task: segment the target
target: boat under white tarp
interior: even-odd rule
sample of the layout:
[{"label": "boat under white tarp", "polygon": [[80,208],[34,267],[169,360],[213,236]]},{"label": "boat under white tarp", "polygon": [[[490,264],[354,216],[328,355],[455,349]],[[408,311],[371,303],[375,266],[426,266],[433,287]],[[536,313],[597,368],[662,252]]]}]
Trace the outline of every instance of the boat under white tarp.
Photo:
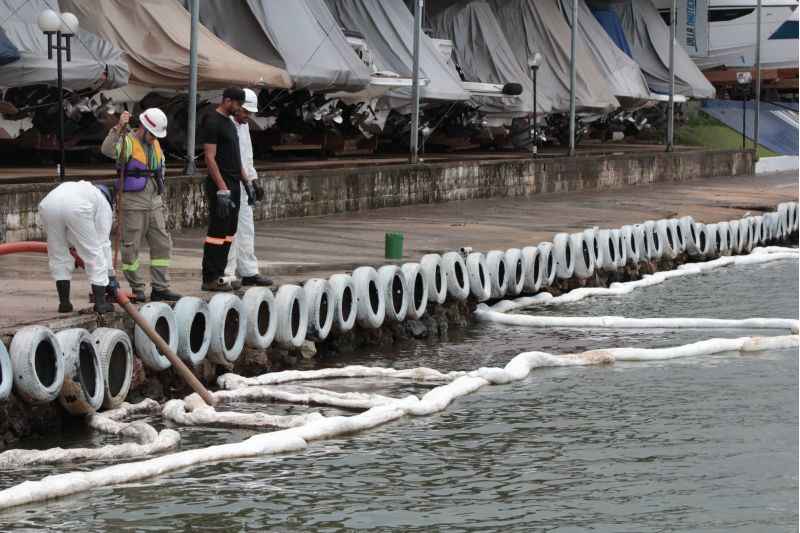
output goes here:
[{"label": "boat under white tarp", "polygon": [[[37,24],[38,14],[47,9],[60,10],[55,0],[0,0],[0,19],[2,27],[8,39],[18,51],[19,59],[0,67],[0,87],[23,87],[41,84],[56,86],[57,81],[57,63],[55,59],[48,59],[47,39]],[[72,90],[114,88],[127,85],[129,76],[128,66],[121,50],[82,27],[71,40],[71,61],[63,63],[63,87]]]},{"label": "boat under white tarp", "polygon": [[[294,89],[307,89],[313,91],[339,90],[356,91],[363,89],[370,83],[370,72],[366,64],[358,57],[323,0],[249,0],[233,2],[229,0],[203,0],[200,4],[200,20],[203,25],[228,44],[244,54],[256,60],[285,68],[291,77]],[[188,10],[189,0],[184,0],[184,5]]]},{"label": "boat under white tarp", "polygon": [[[616,45],[591,12],[585,0],[578,0],[579,9],[578,16],[579,37],[584,43],[595,65],[608,83],[613,94],[619,98],[650,99],[650,92],[645,76],[637,63]],[[556,0],[561,2],[561,8],[566,20],[569,21],[569,12],[572,8],[572,0]]]},{"label": "boat under white tarp", "polygon": [[[492,0],[492,5],[508,41],[514,44],[515,55],[521,68],[527,69],[529,60],[538,52],[542,57],[542,62],[538,75],[538,83],[542,88],[538,94],[545,97],[542,107],[562,112],[567,111],[570,105],[570,75],[571,53],[570,39],[571,31],[557,0]],[[582,110],[608,111],[620,106],[607,80],[595,64],[595,60],[582,39],[576,51],[576,66],[577,76],[575,92],[577,107]]]},{"label": "boat under white tarp", "polygon": [[[519,83],[523,90],[519,96],[473,96],[472,100],[483,112],[516,116],[524,115],[532,112],[532,82],[528,73],[518,64],[511,45],[506,38],[490,5],[483,0],[472,0],[447,7],[439,12],[426,21],[432,30],[434,37],[451,40],[453,44],[453,53],[460,68],[463,79],[468,82],[503,85],[510,83]],[[548,102],[544,97],[536,101],[540,112],[549,112],[539,102]]]},{"label": "boat under white tarp", "polygon": [[[362,34],[368,45],[378,71],[389,71],[403,78],[411,78],[413,69],[413,41],[414,25],[413,16],[401,0],[327,0],[328,5],[344,30]],[[427,81],[421,88],[421,97],[428,100],[465,101],[471,97],[461,83],[456,73],[451,71],[446,61],[431,38],[422,34],[420,49],[420,76]],[[406,100],[411,97],[411,88],[395,88],[388,93],[390,96]]]},{"label": "boat under white tarp", "polygon": [[[191,23],[189,14],[178,0],[60,0],[62,11],[70,11],[76,14],[82,27],[108,40],[123,51],[130,70],[130,83],[153,88],[187,88],[190,70],[189,57]],[[198,30],[198,86],[202,89],[217,89],[232,85],[255,87],[291,88],[292,83],[290,76],[283,68],[252,59],[228,45],[203,26]]]},{"label": "boat under white tarp", "polygon": [[[670,37],[668,27],[650,0],[587,0],[591,9],[612,10],[617,16],[633,59],[638,63],[645,76],[651,91],[664,94],[669,93],[670,85],[669,63]],[[676,93],[690,98],[714,98],[715,89],[691,59],[685,49],[675,42],[675,59]]]}]

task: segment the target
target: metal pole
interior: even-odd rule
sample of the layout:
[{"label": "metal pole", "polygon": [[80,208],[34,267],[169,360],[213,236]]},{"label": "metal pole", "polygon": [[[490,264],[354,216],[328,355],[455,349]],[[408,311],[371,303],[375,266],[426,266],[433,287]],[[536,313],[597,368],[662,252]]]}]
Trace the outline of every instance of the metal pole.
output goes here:
[{"label": "metal pole", "polygon": [[58,111],[58,133],[59,155],[59,178],[62,182],[65,178],[65,162],[64,139],[63,98],[63,83],[62,60],[62,35],[60,31],[56,31],[56,38],[57,66]]},{"label": "metal pole", "polygon": [[190,45],[190,70],[189,95],[187,125],[187,156],[185,170],[185,174],[192,175],[196,173],[195,152],[197,93],[198,66],[197,65],[197,49],[199,18],[199,0],[191,0],[190,8],[191,14]]},{"label": "metal pole", "polygon": [[670,81],[668,111],[666,149],[667,153],[673,151],[674,135],[674,110],[675,104],[674,100],[675,88],[675,50],[677,11],[677,0],[672,0],[671,4],[670,19],[670,26],[669,65],[669,71]]},{"label": "metal pole", "polygon": [[414,31],[412,89],[412,106],[413,104],[410,144],[411,151],[410,158],[410,162],[414,164],[418,163],[419,123],[419,107],[420,95],[419,84],[420,62],[420,48],[422,13],[424,6],[424,0],[416,0],[414,10]]},{"label": "metal pole", "polygon": [[572,6],[571,29],[570,76],[570,99],[569,148],[569,156],[575,156],[576,116],[576,46],[577,21],[578,11],[578,0],[573,0]]},{"label": "metal pole", "polygon": [[759,120],[761,96],[761,36],[762,14],[762,0],[758,0],[757,5],[757,23],[756,36],[755,59],[756,78],[755,91],[755,105],[754,128],[754,148],[756,152],[755,160],[758,161],[759,135]]},{"label": "metal pole", "polygon": [[747,95],[745,91],[744,87],[742,87],[742,104],[743,118],[742,141],[742,151],[746,151],[746,107]]},{"label": "metal pole", "polygon": [[537,143],[538,139],[537,122],[538,115],[537,114],[537,82],[538,66],[533,67],[533,137],[534,135],[532,150],[532,154],[538,154],[538,148]]}]

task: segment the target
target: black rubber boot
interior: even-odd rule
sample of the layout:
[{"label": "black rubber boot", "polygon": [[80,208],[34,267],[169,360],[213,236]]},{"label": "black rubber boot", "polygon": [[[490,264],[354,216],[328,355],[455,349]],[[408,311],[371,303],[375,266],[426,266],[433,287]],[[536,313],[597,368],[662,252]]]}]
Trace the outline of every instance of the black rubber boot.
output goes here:
[{"label": "black rubber boot", "polygon": [[143,303],[147,302],[147,298],[145,293],[144,290],[139,289],[141,290],[134,290],[132,293],[134,302],[137,303]]},{"label": "black rubber boot", "polygon": [[71,282],[68,280],[60,280],[55,282],[60,302],[58,309],[58,313],[68,313],[74,310],[73,306],[70,301],[70,288]]},{"label": "black rubber boot", "polygon": [[162,301],[167,302],[177,302],[182,296],[168,289],[159,290],[153,289],[150,296],[150,300],[154,302],[158,302]]},{"label": "black rubber boot", "polygon": [[98,285],[92,285],[92,291],[94,295],[95,302],[94,309],[96,313],[103,314],[108,313],[114,311],[113,304],[106,301],[106,287]]}]

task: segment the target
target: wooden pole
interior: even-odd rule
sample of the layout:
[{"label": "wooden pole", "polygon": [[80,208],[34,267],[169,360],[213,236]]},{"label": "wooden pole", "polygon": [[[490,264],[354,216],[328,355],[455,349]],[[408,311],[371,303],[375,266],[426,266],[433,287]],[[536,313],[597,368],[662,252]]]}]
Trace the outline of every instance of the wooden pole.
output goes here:
[{"label": "wooden pole", "polygon": [[215,405],[216,401],[214,397],[205,387],[184,363],[139,312],[137,308],[131,303],[127,295],[123,291],[118,291],[117,302],[154,343],[160,353],[168,359],[179,375],[209,406]]}]

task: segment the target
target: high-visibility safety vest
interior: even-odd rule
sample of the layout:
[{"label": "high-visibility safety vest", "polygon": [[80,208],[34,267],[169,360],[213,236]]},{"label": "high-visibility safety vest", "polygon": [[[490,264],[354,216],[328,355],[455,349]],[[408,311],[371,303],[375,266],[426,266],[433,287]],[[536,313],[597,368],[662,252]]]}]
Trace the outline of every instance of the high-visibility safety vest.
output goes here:
[{"label": "high-visibility safety vest", "polygon": [[123,174],[123,192],[141,192],[146,187],[147,181],[151,177],[156,180],[160,179],[164,161],[163,153],[158,140],[154,140],[150,150],[146,149],[143,143],[133,135],[128,133],[116,144],[116,160],[124,164],[122,168]]}]

